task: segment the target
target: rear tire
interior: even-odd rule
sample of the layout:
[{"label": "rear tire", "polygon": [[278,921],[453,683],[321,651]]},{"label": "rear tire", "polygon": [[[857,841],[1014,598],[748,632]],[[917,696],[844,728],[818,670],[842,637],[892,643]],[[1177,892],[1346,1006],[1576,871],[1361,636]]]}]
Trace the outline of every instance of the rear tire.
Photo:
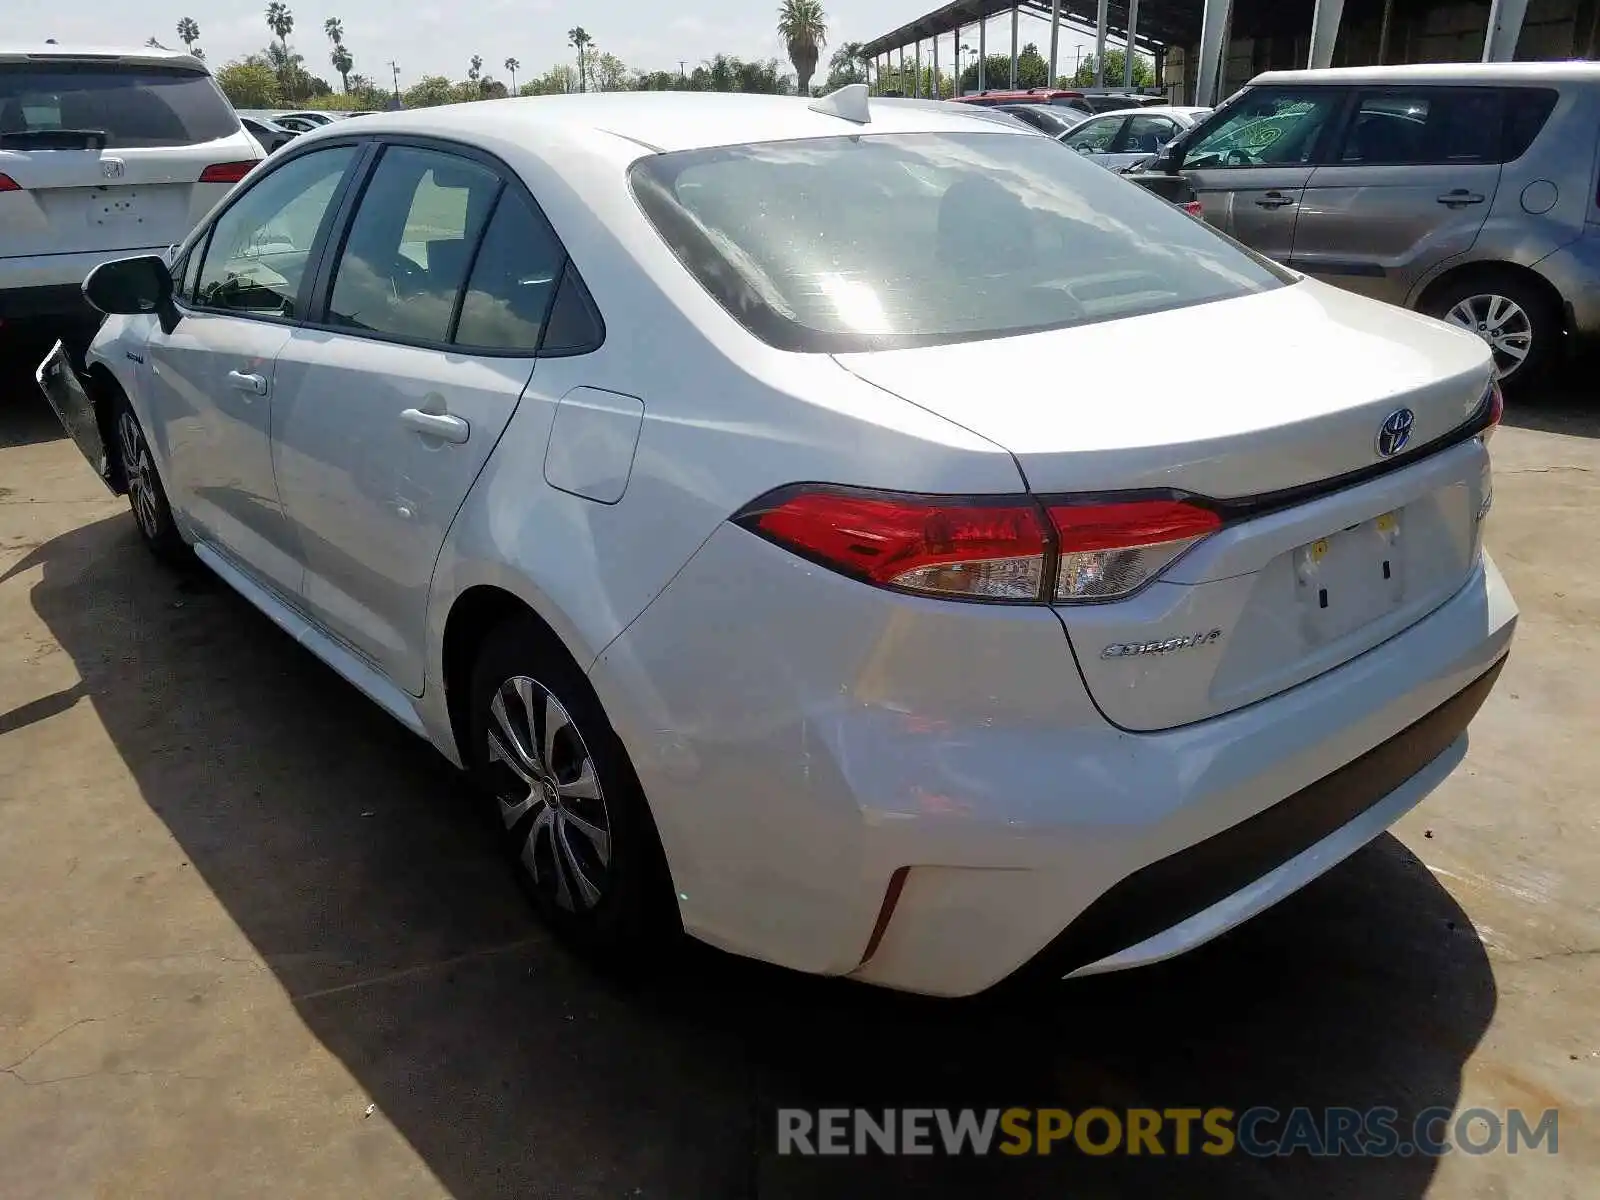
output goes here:
[{"label": "rear tire", "polygon": [[114,451],[117,455],[129,502],[141,540],[156,558],[169,565],[183,565],[190,557],[191,552],[179,533],[151,450],[136,416],[126,397],[118,392],[113,405]]},{"label": "rear tire", "polygon": [[628,975],[654,964],[681,928],[670,875],[651,814],[630,762],[585,676],[548,629],[530,616],[510,620],[490,633],[481,649],[471,678],[467,764],[476,785],[491,799],[494,820],[516,879],[546,923],[570,946],[602,967]]},{"label": "rear tire", "polygon": [[1509,273],[1474,274],[1448,282],[1428,296],[1423,308],[1427,313],[1478,335],[1490,346],[1499,380],[1505,391],[1520,392],[1542,380],[1557,357],[1564,332],[1559,307],[1536,285]]}]

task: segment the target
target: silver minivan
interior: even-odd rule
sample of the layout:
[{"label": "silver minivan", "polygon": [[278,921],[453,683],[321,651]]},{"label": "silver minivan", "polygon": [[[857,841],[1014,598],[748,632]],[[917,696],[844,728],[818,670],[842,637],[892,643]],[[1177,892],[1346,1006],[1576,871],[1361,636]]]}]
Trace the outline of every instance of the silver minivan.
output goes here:
[{"label": "silver minivan", "polygon": [[1561,353],[1569,336],[1600,337],[1600,209],[1597,205],[1596,154],[1600,138],[1600,63],[1517,63],[1423,65],[1270,72],[1259,76],[1154,159],[1155,169],[1187,175],[1210,223],[1281,263],[1347,289],[1433,314],[1477,332],[1491,347],[1506,386],[1529,384]]}]

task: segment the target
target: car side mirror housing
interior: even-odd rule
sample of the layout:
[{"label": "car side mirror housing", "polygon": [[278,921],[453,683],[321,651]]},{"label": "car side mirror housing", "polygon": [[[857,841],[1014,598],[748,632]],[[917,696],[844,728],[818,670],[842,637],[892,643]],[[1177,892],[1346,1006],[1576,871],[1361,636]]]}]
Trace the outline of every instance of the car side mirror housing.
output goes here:
[{"label": "car side mirror housing", "polygon": [[1160,146],[1149,163],[1153,170],[1169,174],[1176,174],[1181,168],[1183,160],[1183,146],[1181,138],[1175,138]]},{"label": "car side mirror housing", "polygon": [[92,270],[83,284],[83,295],[93,307],[105,314],[132,315],[151,313],[157,315],[164,332],[170,333],[177,323],[179,314],[174,302],[174,285],[168,266],[161,256],[147,255],[103,263]]}]

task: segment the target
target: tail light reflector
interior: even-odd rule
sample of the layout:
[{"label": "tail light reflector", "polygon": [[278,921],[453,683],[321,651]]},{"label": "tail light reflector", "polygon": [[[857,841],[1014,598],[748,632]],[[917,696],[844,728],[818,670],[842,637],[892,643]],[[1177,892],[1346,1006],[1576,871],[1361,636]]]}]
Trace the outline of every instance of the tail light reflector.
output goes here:
[{"label": "tail light reflector", "polygon": [[23,190],[12,178],[5,174],[0,173],[0,193],[12,192]]},{"label": "tail light reflector", "polygon": [[1038,502],[1027,496],[986,498],[919,496],[818,485],[799,485],[768,494],[735,516],[734,522],[812,561],[870,584],[955,599],[1043,603],[1104,601],[1123,597],[1142,587],[1192,545],[1222,526],[1220,516],[1196,505],[1169,499],[1108,503]]},{"label": "tail light reflector", "polygon": [[1054,597],[1061,602],[1108,600],[1124,597],[1147,583],[1193,545],[1222,527],[1219,514],[1184,501],[1160,499],[1114,503],[1050,504],[1046,507],[1057,536],[1059,555]]},{"label": "tail light reflector", "polygon": [[240,161],[211,164],[202,171],[199,182],[206,183],[238,183],[257,165],[255,161]]},{"label": "tail light reflector", "polygon": [[1503,392],[1498,380],[1491,381],[1488,398],[1489,413],[1486,427],[1481,435],[1486,442],[1500,424],[1503,418],[1504,404]]}]

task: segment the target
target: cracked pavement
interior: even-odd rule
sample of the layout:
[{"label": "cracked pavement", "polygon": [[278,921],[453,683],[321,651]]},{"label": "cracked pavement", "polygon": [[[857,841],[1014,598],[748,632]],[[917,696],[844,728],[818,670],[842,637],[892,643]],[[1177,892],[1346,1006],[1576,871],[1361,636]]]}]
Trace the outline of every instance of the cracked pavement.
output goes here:
[{"label": "cracked pavement", "polygon": [[[124,503],[103,493],[15,363],[0,385],[0,1058],[0,1188],[7,1200],[101,1196],[662,1197],[1010,1196],[1587,1197],[1600,1167],[1600,541],[1600,405],[1583,389],[1516,410],[1495,441],[1499,474],[1488,540],[1524,611],[1516,651],[1476,724],[1467,763],[1395,831],[1286,904],[1219,942],[1170,964],[1007,1001],[943,1004],[800,977],[691,948],[665,977],[629,988],[597,977],[562,952],[530,917],[451,774],[437,758],[216,582],[161,572],[139,547]],[[1369,1105],[1561,1108],[1560,1153],[1373,1160],[799,1160],[775,1155],[775,1109],[780,1105]]]}]

